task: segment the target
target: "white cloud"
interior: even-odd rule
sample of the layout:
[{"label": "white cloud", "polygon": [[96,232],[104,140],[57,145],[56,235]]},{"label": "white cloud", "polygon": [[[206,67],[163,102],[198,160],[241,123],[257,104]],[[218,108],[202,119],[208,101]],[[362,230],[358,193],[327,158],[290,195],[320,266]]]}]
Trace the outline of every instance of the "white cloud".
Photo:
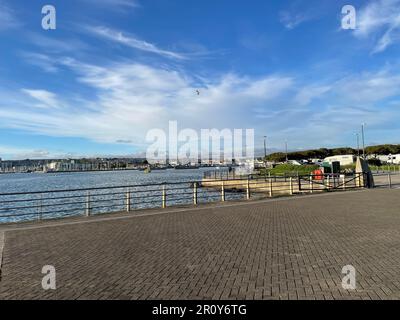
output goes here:
[{"label": "white cloud", "polygon": [[357,38],[370,38],[374,39],[378,37],[378,41],[374,45],[372,53],[378,53],[383,51],[398,40],[400,39],[400,0],[381,0],[370,2],[357,13],[357,27],[354,33]]},{"label": "white cloud", "polygon": [[20,55],[26,62],[32,65],[36,66],[40,68],[46,72],[52,73],[56,73],[58,71],[57,60],[57,59],[52,58],[47,55],[38,53],[26,52],[22,52]]},{"label": "white cloud", "polygon": [[[45,113],[24,107],[16,108],[9,108],[5,101],[0,102],[0,126],[18,128],[52,136],[65,136],[82,137],[101,142],[131,141],[136,145],[144,145],[144,138],[147,131],[153,128],[166,128],[169,120],[178,120],[179,124],[196,129],[218,127],[236,127],[241,128],[252,127],[252,110],[278,98],[292,86],[292,81],[289,77],[267,76],[256,79],[231,74],[223,75],[218,79],[208,80],[199,83],[184,73],[169,68],[158,68],[136,63],[115,64],[106,68],[82,63],[72,59],[62,59],[62,64],[76,73],[79,82],[94,89],[97,97],[89,102],[83,100],[78,104],[71,103],[61,108],[48,108]],[[45,90],[25,90],[23,91],[47,106],[54,105],[60,99]],[[195,94],[198,88],[201,95]]]},{"label": "white cloud", "polygon": [[331,86],[325,86],[321,85],[323,86],[307,86],[303,88],[301,88],[294,98],[295,99],[295,103],[301,106],[304,106],[310,104],[313,100],[322,96],[331,90]]},{"label": "white cloud", "polygon": [[58,101],[57,97],[54,93],[44,90],[24,89],[20,90],[26,94],[33,98],[39,102],[39,104],[35,105],[36,107],[43,108],[57,108],[60,106],[60,102]]},{"label": "white cloud", "polygon": [[153,44],[136,38],[131,35],[125,35],[120,31],[119,31],[101,26],[96,27],[87,27],[87,30],[91,33],[102,38],[136,49],[147,52],[150,52],[167,58],[180,59],[185,59],[186,57],[182,54],[158,48],[157,46]]},{"label": "white cloud", "polygon": [[[180,128],[192,128],[196,130],[203,128],[253,128],[271,137],[272,141],[282,141],[291,136],[291,144],[298,145],[308,141],[324,141],[332,142],[332,136],[342,135],[345,130],[354,131],[355,123],[364,121],[381,125],[399,118],[396,113],[377,109],[377,103],[381,109],[385,102],[399,97],[400,77],[393,69],[385,69],[375,73],[354,74],[336,81],[316,83],[299,83],[295,77],[277,74],[258,77],[246,76],[230,73],[207,79],[169,67],[151,66],[134,62],[113,63],[107,66],[84,63],[70,58],[58,58],[56,67],[68,68],[75,74],[76,80],[90,92],[90,97],[81,96],[74,100],[59,93],[55,95],[45,90],[25,88],[24,93],[30,99],[16,102],[1,98],[0,103],[0,127],[20,129],[38,134],[59,137],[79,137],[102,143],[126,143],[145,149],[145,136],[148,130],[155,128],[167,129],[169,120],[177,120]],[[31,107],[34,100],[45,106],[63,106],[60,108],[47,108],[44,112]]]},{"label": "white cloud", "polygon": [[293,29],[298,26],[302,23],[306,21],[311,19],[312,18],[308,15],[304,13],[300,12],[296,12],[282,11],[280,14],[280,21],[285,27],[286,28],[290,30]]}]

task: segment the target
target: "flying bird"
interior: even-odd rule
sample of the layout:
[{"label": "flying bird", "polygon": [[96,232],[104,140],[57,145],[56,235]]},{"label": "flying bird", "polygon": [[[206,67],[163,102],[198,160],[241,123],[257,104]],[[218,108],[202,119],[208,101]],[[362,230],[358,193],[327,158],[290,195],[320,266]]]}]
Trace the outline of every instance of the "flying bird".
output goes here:
[{"label": "flying bird", "polygon": [[197,95],[200,95],[200,91],[198,90],[196,90]]}]

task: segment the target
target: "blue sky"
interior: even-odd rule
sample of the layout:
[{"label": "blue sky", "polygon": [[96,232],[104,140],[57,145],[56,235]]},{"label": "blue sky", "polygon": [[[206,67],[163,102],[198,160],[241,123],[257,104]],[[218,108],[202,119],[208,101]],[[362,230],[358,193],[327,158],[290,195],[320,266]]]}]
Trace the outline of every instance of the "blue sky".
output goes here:
[{"label": "blue sky", "polygon": [[[98,0],[43,1],[0,0],[0,158],[9,159],[141,154],[146,148],[145,134],[152,128],[167,128],[169,120],[177,120],[180,129],[222,128],[255,128],[257,146],[262,147],[263,136],[268,135],[268,147],[275,150],[283,148],[285,139],[292,150],[318,147],[355,146],[355,132],[366,122],[366,144],[399,143],[400,95],[400,0],[352,1],[306,0],[282,1],[268,1]],[[357,11],[357,26],[355,30],[342,30],[341,25],[341,8],[347,4],[353,5]],[[43,30],[41,8],[47,4],[53,4],[57,11],[57,30]]]}]

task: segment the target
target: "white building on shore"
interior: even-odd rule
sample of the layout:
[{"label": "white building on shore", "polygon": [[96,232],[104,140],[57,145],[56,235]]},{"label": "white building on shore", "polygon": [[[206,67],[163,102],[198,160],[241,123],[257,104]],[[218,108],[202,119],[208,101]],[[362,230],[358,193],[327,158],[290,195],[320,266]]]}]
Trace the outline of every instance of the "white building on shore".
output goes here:
[{"label": "white building on shore", "polygon": [[341,167],[342,166],[345,166],[354,164],[356,160],[356,156],[352,155],[336,155],[338,156],[333,156],[325,158],[323,162],[327,162],[331,164],[333,162],[340,162]]}]

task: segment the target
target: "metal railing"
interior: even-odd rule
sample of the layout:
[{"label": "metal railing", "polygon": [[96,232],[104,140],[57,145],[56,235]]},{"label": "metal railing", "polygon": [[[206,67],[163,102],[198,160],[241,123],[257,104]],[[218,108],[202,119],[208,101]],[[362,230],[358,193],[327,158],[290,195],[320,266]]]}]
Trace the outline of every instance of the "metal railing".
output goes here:
[{"label": "metal railing", "polygon": [[203,203],[238,200],[268,197],[325,191],[345,190],[360,187],[357,183],[359,175],[345,178],[341,183],[335,183],[335,177],[327,175],[319,176],[308,175],[295,177],[269,176],[250,176],[227,180],[209,180],[152,184],[74,189],[5,193],[0,193],[0,223],[41,220],[83,215],[88,216],[104,213],[121,212],[130,212],[138,209],[155,208],[165,208],[169,206],[190,205],[196,205]]},{"label": "metal railing", "polygon": [[378,173],[373,173],[375,187],[380,188],[394,188],[399,189],[400,187],[400,172],[393,172],[389,171],[383,172],[382,171]]}]

